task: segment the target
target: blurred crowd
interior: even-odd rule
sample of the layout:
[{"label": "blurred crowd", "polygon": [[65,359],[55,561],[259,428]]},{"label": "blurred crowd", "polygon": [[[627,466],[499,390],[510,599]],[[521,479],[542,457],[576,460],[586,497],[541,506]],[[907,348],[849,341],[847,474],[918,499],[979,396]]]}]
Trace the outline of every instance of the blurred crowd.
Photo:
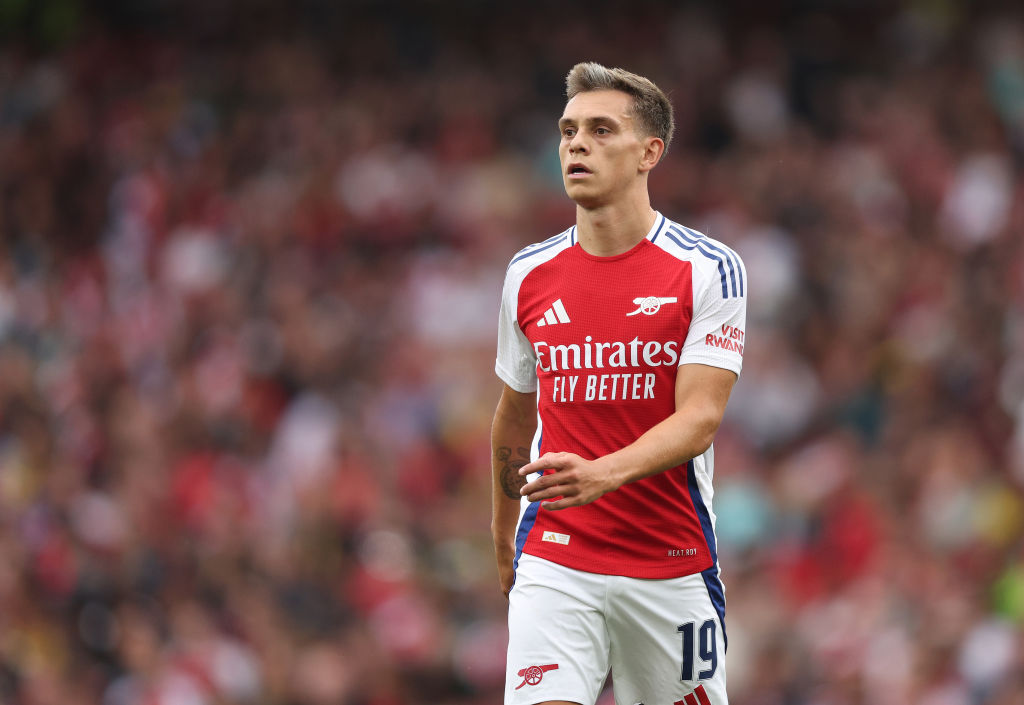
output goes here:
[{"label": "blurred crowd", "polygon": [[500,386],[493,372],[497,306],[506,263],[517,250],[572,224],[555,151],[565,72],[581,59],[645,73],[672,94],[679,126],[672,149],[652,177],[653,204],[667,215],[728,243],[743,255],[751,280],[746,364],[716,443],[715,509],[728,602],[729,690],[736,705],[1021,705],[1024,688],[1024,15],[996,5],[963,2],[591,3],[586,8],[538,3],[106,2],[45,1],[0,4],[0,703],[15,705],[482,705],[501,702],[506,628],[489,535],[489,424]]}]

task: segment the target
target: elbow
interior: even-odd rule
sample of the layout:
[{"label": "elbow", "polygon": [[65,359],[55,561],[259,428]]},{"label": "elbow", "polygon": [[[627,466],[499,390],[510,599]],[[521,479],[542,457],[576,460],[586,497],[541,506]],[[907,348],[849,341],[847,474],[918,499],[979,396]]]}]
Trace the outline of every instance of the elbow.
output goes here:
[{"label": "elbow", "polygon": [[694,440],[694,450],[693,457],[703,454],[711,447],[721,423],[721,417],[716,415],[702,418],[694,425],[695,431],[693,438]]}]

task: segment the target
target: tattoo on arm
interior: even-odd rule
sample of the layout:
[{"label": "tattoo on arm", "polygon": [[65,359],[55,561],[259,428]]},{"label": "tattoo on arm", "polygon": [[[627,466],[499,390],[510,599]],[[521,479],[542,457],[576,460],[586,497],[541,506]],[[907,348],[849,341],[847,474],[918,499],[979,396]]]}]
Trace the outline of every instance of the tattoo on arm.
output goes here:
[{"label": "tattoo on arm", "polygon": [[517,457],[513,457],[511,447],[502,446],[495,449],[495,456],[496,462],[500,468],[500,481],[505,495],[512,499],[520,499],[519,489],[526,484],[526,478],[519,476],[518,472],[520,468],[529,463],[529,449],[522,447],[517,447]]}]

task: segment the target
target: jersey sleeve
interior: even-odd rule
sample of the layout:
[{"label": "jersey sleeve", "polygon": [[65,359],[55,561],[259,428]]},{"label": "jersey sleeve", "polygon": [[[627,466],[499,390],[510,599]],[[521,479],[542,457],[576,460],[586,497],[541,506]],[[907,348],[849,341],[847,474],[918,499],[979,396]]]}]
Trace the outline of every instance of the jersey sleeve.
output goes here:
[{"label": "jersey sleeve", "polygon": [[745,271],[739,257],[733,253],[738,271],[743,282],[742,288],[723,286],[721,279],[715,275],[703,277],[698,290],[694,292],[694,306],[693,317],[683,346],[679,364],[699,363],[731,370],[739,376],[741,371],[745,341],[746,301]]},{"label": "jersey sleeve", "polygon": [[517,320],[518,296],[518,283],[510,271],[506,277],[502,293],[499,318],[495,372],[508,386],[519,392],[526,393],[535,391],[537,386],[536,367],[536,357],[532,346],[522,331]]}]

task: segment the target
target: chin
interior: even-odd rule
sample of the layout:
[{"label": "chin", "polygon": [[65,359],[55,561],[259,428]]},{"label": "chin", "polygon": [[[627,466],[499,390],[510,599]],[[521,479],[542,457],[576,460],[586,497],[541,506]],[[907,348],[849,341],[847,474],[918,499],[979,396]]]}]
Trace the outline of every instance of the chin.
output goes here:
[{"label": "chin", "polygon": [[577,186],[573,188],[566,187],[566,192],[570,199],[583,208],[595,208],[605,204],[606,200],[606,194],[583,188]]},{"label": "chin", "polygon": [[605,202],[599,199],[589,198],[573,198],[573,200],[577,206],[586,210],[594,210],[606,204]]}]

